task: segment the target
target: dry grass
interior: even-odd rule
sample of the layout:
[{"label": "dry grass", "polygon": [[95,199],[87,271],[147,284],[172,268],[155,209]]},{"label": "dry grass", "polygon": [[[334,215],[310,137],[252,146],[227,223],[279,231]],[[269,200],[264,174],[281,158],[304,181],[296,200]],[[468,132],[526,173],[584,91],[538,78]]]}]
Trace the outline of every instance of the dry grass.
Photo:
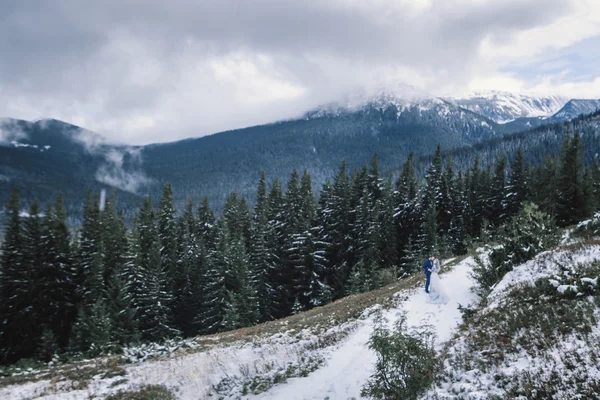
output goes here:
[{"label": "dry grass", "polygon": [[217,344],[231,343],[237,341],[252,340],[257,338],[266,337],[279,333],[294,331],[298,332],[307,328],[314,329],[318,327],[324,330],[349,320],[357,318],[368,308],[378,304],[384,306],[392,306],[394,294],[401,290],[414,288],[424,280],[423,274],[415,274],[407,278],[378,290],[344,297],[326,305],[314,308],[305,312],[274,321],[270,321],[253,326],[216,334],[196,337],[196,342],[202,347],[211,347]]},{"label": "dry grass", "polygon": [[[323,331],[347,321],[358,318],[366,309],[378,304],[387,307],[394,305],[394,295],[400,291],[415,288],[423,283],[425,277],[420,273],[416,273],[404,279],[374,291],[348,296],[323,306],[289,317],[227,332],[210,335],[199,336],[192,340],[199,344],[197,348],[180,350],[178,355],[200,352],[217,346],[221,346],[240,341],[252,341],[279,333],[290,332],[299,332],[309,327],[315,333]],[[37,371],[30,374],[20,374],[0,378],[0,387],[42,380],[49,380],[56,382],[71,380],[78,382],[84,382],[96,375],[102,375],[109,376],[122,371],[119,366],[126,362],[121,356],[112,356],[60,365]],[[442,273],[449,272],[451,266],[459,262],[463,258],[458,258],[444,266]]]}]

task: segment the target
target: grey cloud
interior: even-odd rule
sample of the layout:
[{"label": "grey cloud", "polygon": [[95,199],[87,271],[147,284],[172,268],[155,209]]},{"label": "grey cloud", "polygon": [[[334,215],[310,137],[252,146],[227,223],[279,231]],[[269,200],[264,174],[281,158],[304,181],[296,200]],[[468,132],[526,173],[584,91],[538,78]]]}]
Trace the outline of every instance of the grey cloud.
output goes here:
[{"label": "grey cloud", "polygon": [[[0,2],[0,105],[0,115],[30,118],[33,112],[53,114],[36,116],[62,117],[73,122],[79,117],[112,140],[140,143],[171,140],[290,117],[353,88],[373,84],[374,80],[402,74],[403,68],[417,69],[429,86],[436,87],[447,81],[465,82],[477,67],[478,49],[484,37],[500,43],[509,39],[517,32],[551,22],[568,11],[571,3],[560,0],[489,1],[470,4],[434,0],[427,12],[415,13],[407,3],[386,1],[370,3],[354,0],[306,1],[254,0],[215,0],[166,2],[157,0],[101,1],[59,0],[52,2],[40,1]],[[233,88],[215,80],[206,64],[210,58],[240,53],[247,57],[266,55],[272,60],[273,68],[282,80],[305,89],[304,94],[289,101],[273,102],[266,107],[238,102]],[[169,114],[168,123],[146,128],[124,128],[138,117],[159,116]]]}]

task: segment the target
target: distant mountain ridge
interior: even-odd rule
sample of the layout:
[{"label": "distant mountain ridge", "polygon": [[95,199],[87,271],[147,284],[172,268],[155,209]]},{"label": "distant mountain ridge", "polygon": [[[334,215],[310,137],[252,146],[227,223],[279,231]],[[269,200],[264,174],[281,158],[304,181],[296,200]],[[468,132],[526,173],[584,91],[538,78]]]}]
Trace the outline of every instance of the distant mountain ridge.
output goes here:
[{"label": "distant mountain ridge", "polygon": [[553,115],[563,107],[569,101],[568,97],[551,95],[549,96],[539,96],[519,94],[498,91],[476,93],[463,98],[451,98],[448,100],[459,106],[480,114],[498,123],[504,124],[520,118],[549,117]]},{"label": "distant mountain ridge", "polygon": [[556,113],[550,118],[556,120],[562,120],[574,118],[582,114],[588,114],[593,113],[600,110],[600,99],[571,99]]},{"label": "distant mountain ridge", "polygon": [[145,146],[125,146],[106,143],[100,135],[61,121],[47,119],[34,122],[10,119],[0,120],[0,204],[5,204],[11,186],[20,186],[25,205],[37,198],[43,202],[53,199],[60,189],[64,192],[70,207],[78,212],[88,189],[97,190],[102,187],[115,190],[123,207],[132,209],[147,195],[157,198],[164,183],[170,182],[174,185],[176,205],[181,206],[189,195],[197,202],[206,195],[218,211],[233,190],[253,200],[260,171],[264,169],[269,180],[276,178],[285,184],[293,169],[308,170],[312,176],[315,189],[334,176],[341,162],[346,160],[350,169],[369,162],[374,153],[378,154],[381,171],[396,171],[411,150],[417,157],[430,154],[438,143],[445,149],[462,148],[493,139],[500,139],[506,134],[553,122],[559,122],[579,111],[598,107],[594,101],[574,100],[565,103],[561,114],[554,117],[519,118],[509,123],[500,124],[487,117],[457,105],[454,101],[433,96],[410,88],[401,87],[346,99],[320,107],[306,113],[300,118],[213,134],[208,136]]}]

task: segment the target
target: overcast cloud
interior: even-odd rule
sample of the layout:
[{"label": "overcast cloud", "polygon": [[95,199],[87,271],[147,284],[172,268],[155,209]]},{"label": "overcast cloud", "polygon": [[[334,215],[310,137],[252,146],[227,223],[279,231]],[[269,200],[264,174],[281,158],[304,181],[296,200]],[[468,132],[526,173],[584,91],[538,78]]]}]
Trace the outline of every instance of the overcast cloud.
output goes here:
[{"label": "overcast cloud", "polygon": [[50,117],[64,120],[101,133],[110,140],[134,144],[176,140],[297,116],[309,109],[357,90],[404,83],[437,95],[461,95],[471,91],[492,89],[559,94],[583,98],[600,97],[600,0],[297,0],[175,0],[167,2],[156,0],[78,0],[30,1],[10,0],[0,2],[0,116],[28,119]]}]

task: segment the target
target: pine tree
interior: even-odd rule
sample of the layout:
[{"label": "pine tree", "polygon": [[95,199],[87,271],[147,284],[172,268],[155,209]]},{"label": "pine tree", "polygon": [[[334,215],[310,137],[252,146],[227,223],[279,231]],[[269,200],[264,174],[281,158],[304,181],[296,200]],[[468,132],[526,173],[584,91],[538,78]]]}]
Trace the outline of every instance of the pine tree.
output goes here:
[{"label": "pine tree", "polygon": [[102,221],[104,254],[103,263],[104,267],[103,274],[104,284],[108,284],[114,274],[118,275],[122,274],[125,262],[125,256],[127,251],[127,247],[126,227],[122,217],[117,214],[116,207],[116,199],[114,194],[107,199],[104,209],[100,212]]},{"label": "pine tree", "polygon": [[345,295],[345,285],[350,273],[351,267],[354,263],[351,239],[351,190],[345,160],[341,166],[330,190],[321,202],[319,214],[322,227],[319,237],[322,242],[328,243],[326,257],[328,264],[328,284],[332,287],[334,299]]},{"label": "pine tree", "polygon": [[38,324],[52,330],[53,335],[61,347],[67,347],[71,326],[75,317],[75,308],[76,292],[75,280],[77,276],[69,254],[68,229],[66,225],[66,214],[60,196],[57,203],[58,213],[54,211],[51,204],[48,204],[41,226],[42,238],[37,245],[41,248],[42,258],[36,273],[36,299],[34,308],[39,317],[37,319]]},{"label": "pine tree", "polygon": [[275,294],[271,285],[270,278],[273,274],[276,266],[273,254],[268,239],[268,219],[269,207],[266,190],[266,176],[262,170],[257,190],[256,204],[254,209],[251,236],[251,241],[249,259],[249,267],[256,286],[259,305],[259,309],[260,321],[265,321],[274,318],[271,314],[273,298]]},{"label": "pine tree", "polygon": [[600,161],[596,158],[593,163],[590,167],[591,191],[591,210],[594,212],[600,209]]},{"label": "pine tree", "polygon": [[199,240],[203,243],[207,250],[214,249],[215,245],[215,239],[216,237],[214,233],[215,223],[215,218],[214,213],[211,208],[209,202],[208,197],[204,197],[201,205],[198,210],[197,217],[198,225],[197,229],[197,233]]},{"label": "pine tree", "polygon": [[572,224],[582,219],[587,208],[583,188],[583,167],[581,143],[579,133],[576,131],[571,140],[568,135],[565,138],[558,177],[557,221],[560,225],[564,226]]},{"label": "pine tree", "polygon": [[13,362],[23,357],[31,357],[36,350],[34,341],[23,341],[22,336],[34,329],[31,312],[27,309],[31,307],[32,271],[28,270],[24,252],[23,228],[20,213],[20,205],[18,189],[13,188],[5,213],[7,222],[4,233],[4,240],[2,247],[0,276],[2,301],[0,305],[1,309],[0,349],[2,362]]},{"label": "pine tree", "polygon": [[500,156],[496,162],[494,173],[491,181],[489,201],[486,202],[487,210],[490,217],[490,222],[496,226],[499,226],[505,219],[505,213],[504,205],[506,181],[505,177],[506,175],[506,160],[504,156]]},{"label": "pine tree", "polygon": [[172,314],[169,306],[172,300],[171,287],[167,280],[167,271],[163,270],[164,253],[161,253],[161,241],[151,200],[147,197],[140,213],[138,228],[140,257],[139,266],[143,281],[139,292],[135,294],[134,302],[137,306],[141,333],[144,340],[158,341],[178,335],[179,331],[172,326]]},{"label": "pine tree", "polygon": [[[175,290],[174,285],[177,267],[177,231],[175,214],[175,210],[173,204],[173,191],[171,183],[166,183],[163,189],[162,196],[158,206],[157,219],[157,223],[161,264],[161,275],[165,278],[164,289],[168,297],[172,298]],[[174,313],[173,304],[165,304],[171,308]]]},{"label": "pine tree", "polygon": [[522,204],[527,199],[527,186],[523,156],[523,152],[522,148],[519,148],[515,158],[511,166],[511,173],[507,187],[503,205],[505,212],[506,218],[511,218],[519,212]]},{"label": "pine tree", "polygon": [[112,329],[110,316],[104,298],[98,298],[92,305],[88,307],[81,305],[78,312],[76,322],[74,325],[69,346],[71,351],[76,352],[80,352],[93,357],[108,353],[114,349],[111,340],[111,331]]},{"label": "pine tree", "polygon": [[539,205],[542,211],[552,216],[556,216],[557,212],[557,207],[559,195],[559,191],[557,183],[558,179],[558,170],[555,161],[549,157],[547,157],[542,165],[538,166],[532,174],[532,200]]},{"label": "pine tree", "polygon": [[39,305],[47,305],[49,299],[44,298],[43,285],[43,268],[46,257],[44,246],[41,245],[43,240],[47,240],[48,231],[43,226],[38,202],[37,200],[32,203],[27,217],[23,219],[22,241],[23,255],[23,265],[24,271],[29,271],[27,296],[23,300],[23,317],[25,321],[30,321],[29,326],[21,332],[22,342],[28,342],[37,344],[41,338],[41,326],[37,324],[47,322],[48,315],[46,306],[40,309]]},{"label": "pine tree", "polygon": [[175,325],[187,336],[191,335],[195,332],[192,322],[196,312],[193,308],[198,307],[197,301],[197,297],[194,293],[194,282],[196,269],[201,267],[199,264],[202,256],[201,249],[196,230],[197,226],[193,211],[193,201],[189,199],[181,216],[178,222],[178,237],[177,264],[174,278],[174,297],[173,301],[174,319]]},{"label": "pine tree", "polygon": [[79,263],[78,280],[78,295],[89,307],[100,297],[104,297],[104,274],[102,232],[102,222],[100,217],[99,202],[98,196],[92,196],[92,192],[88,192],[87,200],[84,210],[83,222],[79,242],[79,252],[78,259]]},{"label": "pine tree", "polygon": [[56,281],[61,283],[57,297],[61,299],[59,317],[50,325],[53,330],[54,336],[58,343],[62,348],[66,348],[68,344],[71,327],[76,317],[77,307],[76,309],[77,291],[77,268],[73,256],[76,252],[71,247],[71,236],[67,221],[67,214],[62,193],[58,194],[55,204],[55,211],[53,225],[51,229],[53,233],[54,242],[56,253],[54,260],[59,272],[59,277]]},{"label": "pine tree", "polygon": [[414,167],[414,154],[411,152],[403,166],[400,176],[396,183],[394,216],[395,220],[397,241],[397,251],[400,265],[405,272],[411,271],[414,267],[414,261],[413,252],[418,233],[420,209],[420,205],[417,199],[417,184]]},{"label": "pine tree", "polygon": [[129,292],[125,279],[127,275],[124,270],[118,274],[116,273],[111,275],[107,284],[107,309],[110,320],[110,342],[117,343],[122,346],[138,343],[140,338],[139,333],[137,316],[132,301],[132,296]]}]

